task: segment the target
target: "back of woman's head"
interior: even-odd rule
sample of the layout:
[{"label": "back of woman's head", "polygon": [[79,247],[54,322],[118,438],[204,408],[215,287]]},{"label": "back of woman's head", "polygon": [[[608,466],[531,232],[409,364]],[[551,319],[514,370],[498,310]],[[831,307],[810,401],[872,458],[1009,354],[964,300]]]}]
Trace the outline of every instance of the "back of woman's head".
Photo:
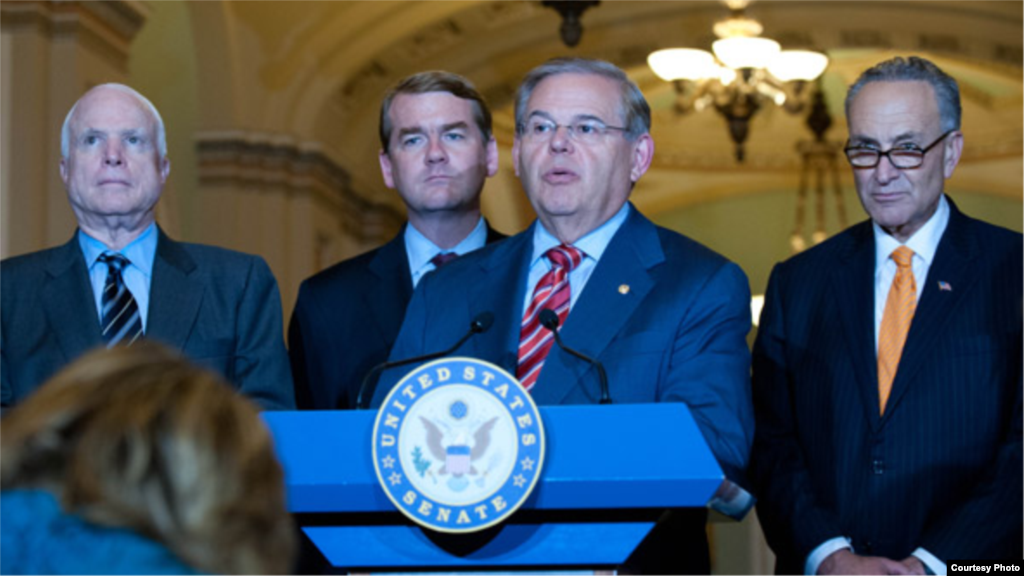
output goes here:
[{"label": "back of woman's head", "polygon": [[185,562],[199,570],[217,573],[272,573],[290,570],[295,540],[284,502],[283,473],[273,454],[270,437],[255,408],[212,373],[201,369],[154,343],[138,343],[133,346],[91,353],[66,368],[0,421],[0,482],[3,488],[43,488],[57,495],[64,509],[97,524],[130,528],[165,544]]}]

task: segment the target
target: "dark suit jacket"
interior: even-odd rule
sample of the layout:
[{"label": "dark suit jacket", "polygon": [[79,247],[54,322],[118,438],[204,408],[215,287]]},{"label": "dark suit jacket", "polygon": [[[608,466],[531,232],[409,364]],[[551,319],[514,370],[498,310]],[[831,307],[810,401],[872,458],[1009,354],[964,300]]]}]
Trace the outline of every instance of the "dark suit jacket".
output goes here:
[{"label": "dark suit jacket", "polygon": [[[241,392],[266,409],[293,409],[294,397],[282,335],[280,295],[274,277],[265,262],[258,257],[214,247],[173,241],[160,230],[153,268],[147,324],[145,337],[168,345],[201,364],[219,372]],[[2,301],[0,368],[2,375],[2,407],[16,405],[58,370],[88,350],[103,345],[100,326],[86,265],[76,236],[70,241],[62,246],[4,260],[0,265],[0,297]]]},{"label": "dark suit jacket", "polygon": [[[607,369],[612,398],[615,403],[686,402],[724,471],[734,479],[744,469],[753,433],[749,380],[749,354],[745,339],[750,326],[749,288],[743,272],[734,264],[689,239],[654,225],[634,208],[611,241],[560,331],[565,343],[602,362]],[[528,267],[533,248],[533,227],[522,233],[449,264],[442,272],[425,277],[415,292],[391,358],[406,358],[433,351],[456,342],[468,329],[471,320],[482,311],[494,311],[496,320],[488,332],[474,336],[456,354],[488,360],[515,374]],[[554,347],[549,354],[532,393],[537,404],[596,404],[600,396],[596,372],[590,365]],[[632,569],[648,572],[708,571],[702,512],[674,525],[671,537],[650,548]],[[409,367],[386,372],[373,398],[377,406]]]},{"label": "dark suit jacket", "polygon": [[[754,391],[757,431],[750,472],[759,499],[758,512],[768,541],[778,557],[778,572],[801,573],[808,554],[824,541],[836,536],[852,537],[855,553],[902,559],[921,546],[947,563],[951,559],[1022,557],[1021,381],[1022,235],[966,217],[951,203],[950,220],[932,262],[883,416],[879,417],[874,326],[875,242],[870,222],[864,222],[776,267],[771,276],[754,353]],[[949,283],[950,290],[939,290],[939,281]]]},{"label": "dark suit jacket", "polygon": [[[752,415],[749,386],[749,354],[745,340],[750,318],[749,290],[744,273],[735,265],[686,237],[654,225],[634,208],[610,243],[559,333],[567,344],[605,363],[613,401],[620,403],[675,401],[687,402],[721,465],[734,477],[744,469],[752,436]],[[390,358],[398,360],[434,351],[460,339],[477,313],[490,310],[496,314],[491,330],[472,338],[457,353],[487,360],[515,373],[522,315],[533,233],[532,226],[524,232],[451,263],[440,273],[423,278],[413,298]],[[600,396],[596,372],[590,365],[555,348],[547,358],[532,394],[538,404],[596,404]],[[386,372],[375,392],[372,403],[378,406],[397,380],[411,369],[407,367]]]},{"label": "dark suit jacket", "polygon": [[[362,378],[375,366],[386,360],[401,326],[413,290],[403,229],[395,238],[379,248],[336,264],[302,282],[289,327],[289,352],[296,389],[297,404],[300,409],[354,409]],[[488,226],[486,243],[493,243],[506,237]]]}]

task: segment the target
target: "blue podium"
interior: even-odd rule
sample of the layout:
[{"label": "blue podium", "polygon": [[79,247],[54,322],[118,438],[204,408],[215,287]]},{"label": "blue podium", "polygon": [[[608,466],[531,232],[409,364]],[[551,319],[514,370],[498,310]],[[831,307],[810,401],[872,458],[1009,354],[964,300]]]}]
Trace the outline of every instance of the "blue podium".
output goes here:
[{"label": "blue podium", "polygon": [[334,567],[367,569],[459,569],[602,566],[620,565],[645,537],[665,508],[704,507],[725,479],[685,404],[677,403],[592,406],[540,406],[548,446],[542,473],[532,496],[503,524],[472,535],[443,535],[425,530],[398,513],[377,483],[370,447],[376,411],[265,412],[263,416],[271,431],[284,470],[290,510],[298,515],[303,530]]}]

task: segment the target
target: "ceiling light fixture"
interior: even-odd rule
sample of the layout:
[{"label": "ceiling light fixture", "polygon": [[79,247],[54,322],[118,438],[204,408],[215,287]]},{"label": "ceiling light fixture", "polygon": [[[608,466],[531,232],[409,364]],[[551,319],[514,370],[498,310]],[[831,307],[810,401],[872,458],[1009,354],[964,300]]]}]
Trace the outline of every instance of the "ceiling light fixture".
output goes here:
[{"label": "ceiling light fixture", "polygon": [[677,93],[676,109],[679,113],[698,112],[712,106],[727,120],[731,136],[736,146],[736,161],[743,162],[745,155],[744,145],[749,132],[749,122],[765,102],[770,102],[792,113],[800,112],[806,103],[805,84],[821,76],[828,64],[828,58],[823,53],[807,50],[782,50],[778,42],[762,36],[763,27],[759,22],[744,15],[750,0],[723,0],[732,12],[730,16],[714,25],[714,32],[719,39],[712,44],[713,53],[693,48],[672,48],[655,51],[648,56],[648,64],[655,74],[664,80],[672,82]]}]

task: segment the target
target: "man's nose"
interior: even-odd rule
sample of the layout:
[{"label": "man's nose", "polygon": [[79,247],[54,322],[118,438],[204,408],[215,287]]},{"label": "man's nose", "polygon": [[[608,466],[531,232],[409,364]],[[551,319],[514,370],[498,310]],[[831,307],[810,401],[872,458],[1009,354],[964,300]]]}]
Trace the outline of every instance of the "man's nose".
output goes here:
[{"label": "man's nose", "polygon": [[123,148],[119,141],[114,140],[107,143],[104,150],[104,164],[112,166],[119,166],[124,163]]},{"label": "man's nose", "polygon": [[431,139],[428,144],[426,159],[429,164],[447,162],[447,152],[439,139]]},{"label": "man's nose", "polygon": [[885,155],[879,159],[879,163],[876,167],[874,176],[877,182],[881,184],[886,184],[900,177],[902,170],[894,166],[889,156]]},{"label": "man's nose", "polygon": [[551,151],[557,153],[572,151],[572,143],[571,128],[568,126],[556,125],[555,127],[549,143],[549,147]]}]

